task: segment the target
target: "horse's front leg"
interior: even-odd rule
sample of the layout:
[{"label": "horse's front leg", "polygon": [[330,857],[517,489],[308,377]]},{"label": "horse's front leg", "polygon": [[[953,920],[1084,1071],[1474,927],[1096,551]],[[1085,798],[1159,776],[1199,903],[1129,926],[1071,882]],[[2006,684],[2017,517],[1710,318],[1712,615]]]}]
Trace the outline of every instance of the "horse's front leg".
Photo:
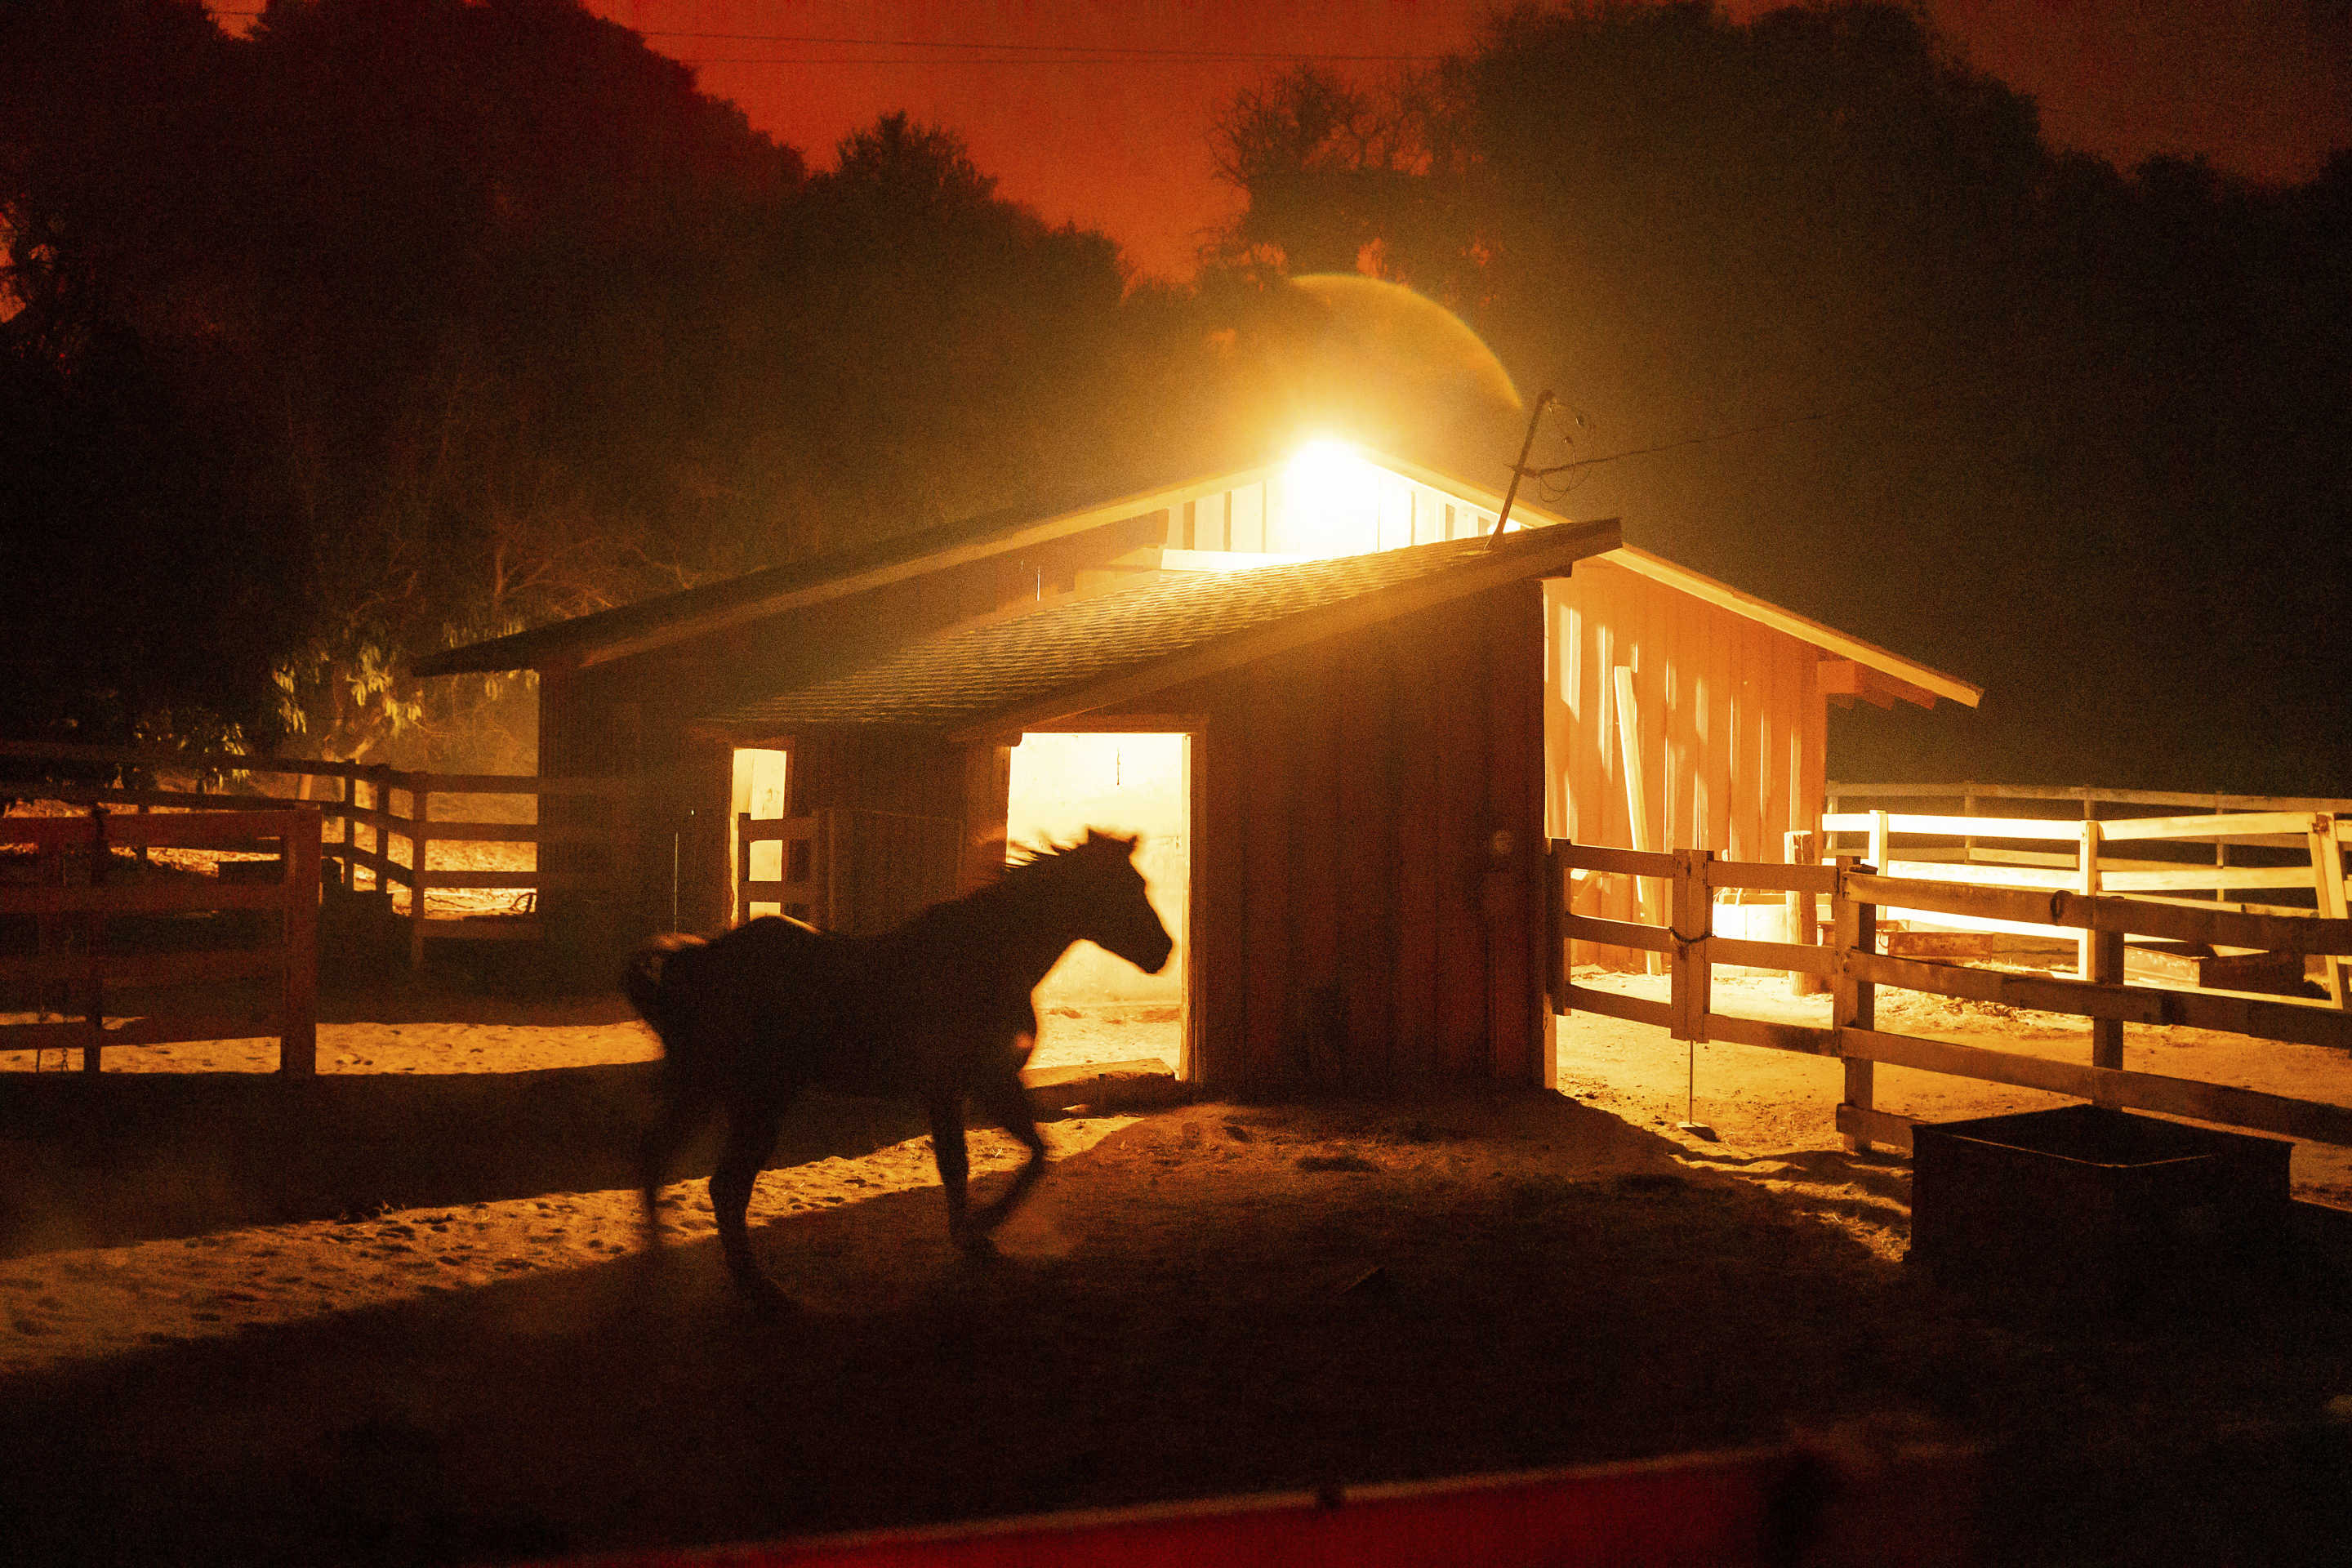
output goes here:
[{"label": "horse's front leg", "polygon": [[931,1129],[935,1160],[940,1173],[947,1205],[949,1228],[951,1239],[968,1251],[984,1251],[987,1246],[984,1231],[974,1231],[970,1223],[967,1185],[969,1164],[961,1098],[950,1093],[933,1096],[926,1103]]},{"label": "horse's front leg", "polygon": [[758,1177],[777,1141],[784,1106],[739,1103],[730,1107],[727,1140],[709,1184],[715,1220],[726,1264],[739,1289],[756,1305],[771,1310],[793,1307],[790,1298],[759,1268],[751,1255],[748,1234],[748,1206]]},{"label": "horse's front leg", "polygon": [[1045,1174],[1049,1159],[1046,1144],[1036,1126],[1027,1091],[1019,1078],[1020,1065],[1028,1055],[1023,1050],[1000,1071],[989,1073],[973,1089],[974,1099],[984,1114],[1023,1144],[1029,1155],[1006,1189],[971,1217],[975,1232],[983,1236],[1003,1223]]}]

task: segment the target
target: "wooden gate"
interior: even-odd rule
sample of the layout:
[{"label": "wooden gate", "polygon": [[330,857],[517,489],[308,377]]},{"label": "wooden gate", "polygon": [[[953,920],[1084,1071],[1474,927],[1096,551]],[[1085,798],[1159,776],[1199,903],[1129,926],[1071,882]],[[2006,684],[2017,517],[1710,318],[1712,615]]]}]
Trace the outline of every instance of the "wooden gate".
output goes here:
[{"label": "wooden gate", "polygon": [[[597,904],[619,904],[636,879],[636,782],[631,778],[425,773],[371,764],[225,753],[177,753],[123,748],[0,741],[0,783],[19,799],[198,811],[270,811],[289,804],[278,795],[205,792],[206,778],[290,778],[303,793],[321,785],[336,794],[310,806],[327,825],[321,853],[338,888],[357,892],[364,882],[392,915],[394,887],[407,889],[404,921],[410,965],[422,965],[427,940],[541,939],[540,894],[559,890]],[[61,782],[50,773],[78,766],[101,778],[146,776],[148,786]],[[448,859],[452,845],[472,866],[430,866],[436,849]],[[508,906],[498,911],[451,908],[488,896]],[[474,802],[503,796],[507,809],[484,813]],[[117,816],[116,842],[129,844],[127,818]],[[467,804],[453,820],[446,810],[453,795]],[[175,777],[194,788],[152,787]],[[437,918],[426,918],[436,892],[442,893]],[[406,796],[405,813],[395,810],[395,793]],[[512,803],[528,800],[527,816]],[[496,846],[485,855],[464,852]]]},{"label": "wooden gate", "polygon": [[[303,1077],[315,1071],[315,1015],[321,816],[316,805],[280,810],[110,816],[100,808],[80,816],[0,816],[0,845],[32,847],[33,884],[0,887],[0,915],[32,917],[35,952],[0,954],[0,984],[60,989],[57,1011],[79,1016],[0,1026],[0,1049],[79,1050],[84,1071],[99,1072],[102,1047],[275,1036],[280,1040],[280,1072]],[[107,1024],[110,989],[162,987],[250,979],[275,980],[276,1003],[259,1016],[151,1014]],[[215,941],[198,949],[153,941],[121,945],[110,939],[110,923],[220,911],[252,911],[262,923],[257,942]],[[132,881],[111,851],[161,847],[262,854],[268,858],[222,860],[210,874]]]}]

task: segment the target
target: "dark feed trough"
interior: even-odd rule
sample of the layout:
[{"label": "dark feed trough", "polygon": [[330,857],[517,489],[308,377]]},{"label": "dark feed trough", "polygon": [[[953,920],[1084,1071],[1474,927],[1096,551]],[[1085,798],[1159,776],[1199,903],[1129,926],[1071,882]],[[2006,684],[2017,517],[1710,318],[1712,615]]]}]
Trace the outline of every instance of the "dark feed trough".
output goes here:
[{"label": "dark feed trough", "polygon": [[2158,1120],[2084,1103],[2056,1109],[1918,1126],[1915,1129],[1912,1259],[1952,1283],[1987,1285],[2095,1309],[2124,1306],[2160,1282],[2191,1288],[2218,1269],[2274,1255],[2289,1212],[2289,1142]]}]

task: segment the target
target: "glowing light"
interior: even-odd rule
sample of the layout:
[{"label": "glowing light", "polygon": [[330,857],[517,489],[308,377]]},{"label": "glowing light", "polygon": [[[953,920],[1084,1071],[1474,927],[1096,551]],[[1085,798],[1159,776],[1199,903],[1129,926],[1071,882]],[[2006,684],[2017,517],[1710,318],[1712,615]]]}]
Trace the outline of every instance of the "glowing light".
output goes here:
[{"label": "glowing light", "polygon": [[1295,455],[1286,467],[1277,542],[1270,542],[1270,547],[1290,554],[1328,557],[1376,549],[1381,471],[1344,442],[1327,438],[1312,441]]}]

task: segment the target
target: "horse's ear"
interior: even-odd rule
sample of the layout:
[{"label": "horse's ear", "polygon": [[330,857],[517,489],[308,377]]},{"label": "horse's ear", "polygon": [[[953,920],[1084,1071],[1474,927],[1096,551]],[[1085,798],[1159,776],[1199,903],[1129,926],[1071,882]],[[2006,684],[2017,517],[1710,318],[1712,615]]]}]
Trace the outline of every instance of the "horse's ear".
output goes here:
[{"label": "horse's ear", "polygon": [[1114,845],[1122,855],[1131,857],[1140,842],[1140,834],[1123,837],[1114,834],[1108,834],[1090,826],[1087,830],[1085,845],[1090,847],[1099,845],[1106,851]]}]

